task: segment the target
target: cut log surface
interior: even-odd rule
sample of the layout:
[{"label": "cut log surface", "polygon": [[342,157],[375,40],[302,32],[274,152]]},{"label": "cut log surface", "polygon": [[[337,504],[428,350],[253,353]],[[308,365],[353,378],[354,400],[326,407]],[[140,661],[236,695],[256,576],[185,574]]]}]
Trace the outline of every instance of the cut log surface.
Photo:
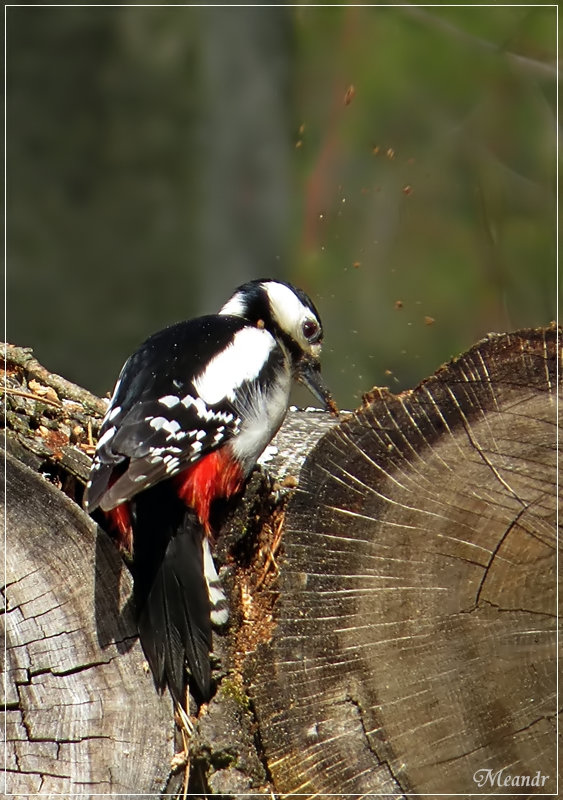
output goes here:
[{"label": "cut log surface", "polygon": [[[5,344],[3,397],[6,413],[6,462],[7,518],[6,537],[0,539],[0,561],[5,567],[0,596],[0,630],[5,641],[6,706],[1,714],[0,729],[7,733],[0,789],[20,800],[37,793],[42,797],[160,797],[163,793],[182,796],[185,774],[182,768],[171,773],[171,755],[183,744],[179,736],[174,746],[173,708],[169,695],[157,696],[140,647],[130,604],[131,579],[109,537],[80,509],[83,487],[88,476],[94,443],[107,403],[47,370],[34,359],[30,349]],[[190,790],[224,795],[249,790],[270,794],[264,765],[255,743],[255,723],[238,678],[228,680],[198,721],[191,742]],[[280,480],[298,470],[311,447],[336,421],[325,414],[293,411],[263,460]],[[241,531],[232,535],[238,542],[247,524],[244,509],[253,515],[270,491],[270,481],[256,476],[249,487],[239,518]],[[228,635],[215,636],[215,652],[227,662]]]},{"label": "cut log surface", "polygon": [[[194,720],[189,789],[196,797],[241,795],[322,797],[349,793],[355,797],[441,795],[522,796],[556,793],[556,559],[558,358],[561,332],[552,327],[488,337],[412,391],[395,397],[386,390],[373,389],[360,410],[337,421],[325,413],[292,412],[263,459],[271,478],[255,475],[218,540],[218,561],[232,605],[231,628],[214,634],[216,695]],[[131,580],[110,540],[79,508],[104,402],[43,369],[26,349],[7,346],[4,392],[7,425],[6,572],[0,597],[6,640],[6,791],[16,797],[160,796],[182,790],[184,772],[170,773],[174,728],[170,697],[158,697],[143,660],[130,607]]]},{"label": "cut log surface", "polygon": [[556,327],[490,336],[412,391],[396,396],[377,388],[366,398],[364,406],[321,439],[302,467],[297,490],[286,512],[274,622],[268,643],[261,643],[246,670],[266,761],[277,792],[309,797],[334,793],[370,794],[527,794],[556,792],[556,617],[557,613],[556,458],[557,363],[561,350]]},{"label": "cut log surface", "polygon": [[2,587],[2,622],[6,639],[6,752],[5,792],[20,798],[39,792],[41,797],[68,796],[73,792],[88,797],[104,791],[131,797],[143,792],[157,794],[165,786],[174,749],[171,699],[157,696],[150,675],[143,670],[143,657],[130,608],[119,600],[130,595],[131,583],[110,540],[71,500],[25,465],[7,455],[6,585]]}]

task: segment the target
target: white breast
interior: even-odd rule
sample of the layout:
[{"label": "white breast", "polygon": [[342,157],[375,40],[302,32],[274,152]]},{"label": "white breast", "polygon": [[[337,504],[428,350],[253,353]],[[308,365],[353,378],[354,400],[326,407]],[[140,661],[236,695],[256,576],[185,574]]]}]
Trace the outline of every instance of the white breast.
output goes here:
[{"label": "white breast", "polygon": [[234,455],[242,465],[245,472],[249,473],[265,448],[269,443],[281,425],[287,412],[292,379],[288,364],[285,370],[279,375],[278,380],[264,393],[256,383],[250,388],[243,401],[240,411],[243,422],[238,435],[231,440],[231,445]]}]

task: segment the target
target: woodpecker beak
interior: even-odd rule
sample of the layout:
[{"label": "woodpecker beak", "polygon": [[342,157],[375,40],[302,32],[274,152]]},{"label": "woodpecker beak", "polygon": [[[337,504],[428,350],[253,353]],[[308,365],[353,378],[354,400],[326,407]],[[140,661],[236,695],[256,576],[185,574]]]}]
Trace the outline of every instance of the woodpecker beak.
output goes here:
[{"label": "woodpecker beak", "polygon": [[298,363],[296,378],[311,391],[311,392],[320,402],[325,409],[335,416],[338,416],[338,409],[331,395],[322,378],[320,371],[320,362],[316,359],[307,356],[303,356]]}]

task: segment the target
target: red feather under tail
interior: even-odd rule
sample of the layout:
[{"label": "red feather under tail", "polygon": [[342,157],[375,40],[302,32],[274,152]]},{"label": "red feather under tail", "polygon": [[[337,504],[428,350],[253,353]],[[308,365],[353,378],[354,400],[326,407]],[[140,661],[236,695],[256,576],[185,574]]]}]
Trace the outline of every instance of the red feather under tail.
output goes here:
[{"label": "red feather under tail", "polygon": [[244,475],[239,465],[233,458],[227,448],[222,448],[209,454],[174,478],[175,485],[178,495],[188,507],[194,509],[208,536],[212,536],[209,516],[212,502],[219,498],[229,498],[237,493],[242,489],[244,482]]},{"label": "red feather under tail", "polygon": [[131,508],[129,502],[125,502],[106,512],[104,512],[112,534],[113,534],[121,554],[131,559],[133,555],[133,534]]}]

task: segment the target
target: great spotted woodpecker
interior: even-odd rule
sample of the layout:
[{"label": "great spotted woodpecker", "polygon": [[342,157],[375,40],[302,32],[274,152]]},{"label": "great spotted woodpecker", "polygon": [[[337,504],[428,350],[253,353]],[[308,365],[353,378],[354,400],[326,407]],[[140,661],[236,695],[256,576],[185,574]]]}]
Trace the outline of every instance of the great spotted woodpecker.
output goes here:
[{"label": "great spotted woodpecker", "polygon": [[323,332],[319,315],[310,298],[288,283],[268,279],[252,281],[240,287],[218,313],[179,323],[153,335],[124,363],[102,424],[84,503],[90,513],[98,508],[103,514],[132,570],[140,639],[159,691],[168,685],[175,701],[185,708],[186,663],[201,701],[210,698],[211,625],[228,621],[226,602],[211,556],[213,533],[210,514],[213,501],[239,493],[260,455],[280,427],[287,412],[292,379],[302,381],[328,410],[335,411],[333,401],[321,378],[319,360]]}]

